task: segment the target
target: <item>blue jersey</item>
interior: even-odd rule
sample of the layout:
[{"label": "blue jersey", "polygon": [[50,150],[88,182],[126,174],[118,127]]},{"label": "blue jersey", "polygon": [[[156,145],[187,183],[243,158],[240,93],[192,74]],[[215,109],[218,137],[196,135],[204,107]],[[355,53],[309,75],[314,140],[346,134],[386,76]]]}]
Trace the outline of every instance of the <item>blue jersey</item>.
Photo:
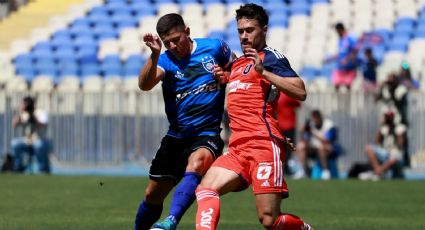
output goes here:
[{"label": "blue jersey", "polygon": [[343,60],[347,60],[348,59],[350,54],[355,51],[356,47],[355,48],[356,44],[357,41],[355,37],[351,35],[347,35],[339,39],[338,48],[338,69],[341,70],[355,70],[357,66],[357,60],[353,60],[349,61],[346,63],[342,63]]},{"label": "blue jersey", "polygon": [[167,135],[180,138],[208,135],[218,135],[221,130],[220,126],[224,107],[225,87],[217,82],[212,75],[214,63],[223,67],[231,61],[231,52],[227,44],[220,40],[216,39],[194,39],[192,52],[189,57],[182,59],[176,58],[169,50],[159,56],[158,67],[165,72],[165,76],[162,80],[162,87],[165,104],[165,110],[170,126]]}]

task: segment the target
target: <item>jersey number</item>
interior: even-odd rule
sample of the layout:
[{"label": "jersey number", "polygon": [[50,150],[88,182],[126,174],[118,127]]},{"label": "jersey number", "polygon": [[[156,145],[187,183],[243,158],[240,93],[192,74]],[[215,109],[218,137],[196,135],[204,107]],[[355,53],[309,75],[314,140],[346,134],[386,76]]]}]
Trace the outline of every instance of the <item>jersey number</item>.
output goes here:
[{"label": "jersey number", "polygon": [[243,72],[243,75],[247,75],[252,67],[253,65],[254,64],[250,64],[246,66]]}]

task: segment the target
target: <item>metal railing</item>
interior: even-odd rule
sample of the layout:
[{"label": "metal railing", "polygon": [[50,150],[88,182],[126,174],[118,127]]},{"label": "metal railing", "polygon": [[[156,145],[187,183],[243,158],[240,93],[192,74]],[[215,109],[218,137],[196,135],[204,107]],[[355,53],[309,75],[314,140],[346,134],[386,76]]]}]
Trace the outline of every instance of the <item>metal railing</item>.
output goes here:
[{"label": "metal railing", "polygon": [[[115,165],[131,161],[139,161],[150,162],[158,147],[162,138],[168,127],[168,122],[164,113],[164,105],[161,91],[143,92],[124,91],[92,93],[63,93],[55,91],[48,93],[37,93],[37,107],[47,110],[49,115],[48,135],[53,143],[53,153],[59,162],[67,165],[88,166],[94,166]],[[298,127],[301,127],[309,113],[313,109],[320,109],[326,117],[332,119],[339,129],[339,139],[346,152],[339,160],[341,169],[347,169],[354,161],[364,161],[364,146],[374,140],[375,133],[379,123],[379,106],[375,102],[373,96],[359,93],[340,94],[332,92],[328,93],[310,93],[307,100],[298,112]],[[414,154],[425,149],[425,93],[411,93],[409,99],[409,111],[411,124],[409,128],[409,153]],[[12,117],[23,96],[28,95],[23,93],[13,93],[2,91],[0,95],[0,153],[10,152],[10,141],[17,134],[11,125]]]}]

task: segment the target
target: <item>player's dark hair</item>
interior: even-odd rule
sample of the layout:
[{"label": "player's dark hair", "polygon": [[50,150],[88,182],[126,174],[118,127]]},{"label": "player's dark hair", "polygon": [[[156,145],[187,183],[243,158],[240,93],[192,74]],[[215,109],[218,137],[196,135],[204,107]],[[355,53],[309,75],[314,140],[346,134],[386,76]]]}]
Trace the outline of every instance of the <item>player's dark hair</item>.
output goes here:
[{"label": "player's dark hair", "polygon": [[345,27],[343,23],[339,22],[335,25],[335,29],[338,30],[345,30]]},{"label": "player's dark hair", "polygon": [[322,118],[322,115],[320,111],[318,110],[313,110],[311,113],[312,116],[315,117]]},{"label": "player's dark hair", "polygon": [[181,15],[175,13],[171,13],[163,16],[159,19],[156,26],[156,30],[159,36],[161,36],[161,37],[165,35],[171,30],[174,28],[178,28],[180,27],[185,28],[185,24],[183,19]]},{"label": "player's dark hair", "polygon": [[243,18],[252,19],[256,19],[260,25],[260,26],[264,26],[268,25],[269,18],[266,12],[263,7],[260,6],[252,3],[251,3],[240,6],[240,8],[236,10],[236,19],[237,21]]},{"label": "player's dark hair", "polygon": [[33,97],[27,96],[23,98],[23,102],[25,107],[25,111],[26,111],[31,114],[34,112],[35,108],[35,99]]}]

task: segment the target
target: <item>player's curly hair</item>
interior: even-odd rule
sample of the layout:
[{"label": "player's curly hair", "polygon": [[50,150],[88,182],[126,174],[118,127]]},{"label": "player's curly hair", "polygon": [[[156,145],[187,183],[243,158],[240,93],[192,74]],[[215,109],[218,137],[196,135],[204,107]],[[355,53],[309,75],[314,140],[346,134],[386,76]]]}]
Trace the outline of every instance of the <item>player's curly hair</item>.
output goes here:
[{"label": "player's curly hair", "polygon": [[171,29],[176,28],[185,28],[185,24],[183,19],[181,15],[175,13],[171,13],[163,16],[158,20],[156,27],[157,32],[160,37],[165,36]]},{"label": "player's curly hair", "polygon": [[240,8],[236,10],[236,19],[237,21],[243,18],[251,19],[255,19],[259,22],[260,26],[264,26],[268,25],[269,18],[266,12],[263,7],[260,6],[252,3],[251,3],[240,6]]}]

